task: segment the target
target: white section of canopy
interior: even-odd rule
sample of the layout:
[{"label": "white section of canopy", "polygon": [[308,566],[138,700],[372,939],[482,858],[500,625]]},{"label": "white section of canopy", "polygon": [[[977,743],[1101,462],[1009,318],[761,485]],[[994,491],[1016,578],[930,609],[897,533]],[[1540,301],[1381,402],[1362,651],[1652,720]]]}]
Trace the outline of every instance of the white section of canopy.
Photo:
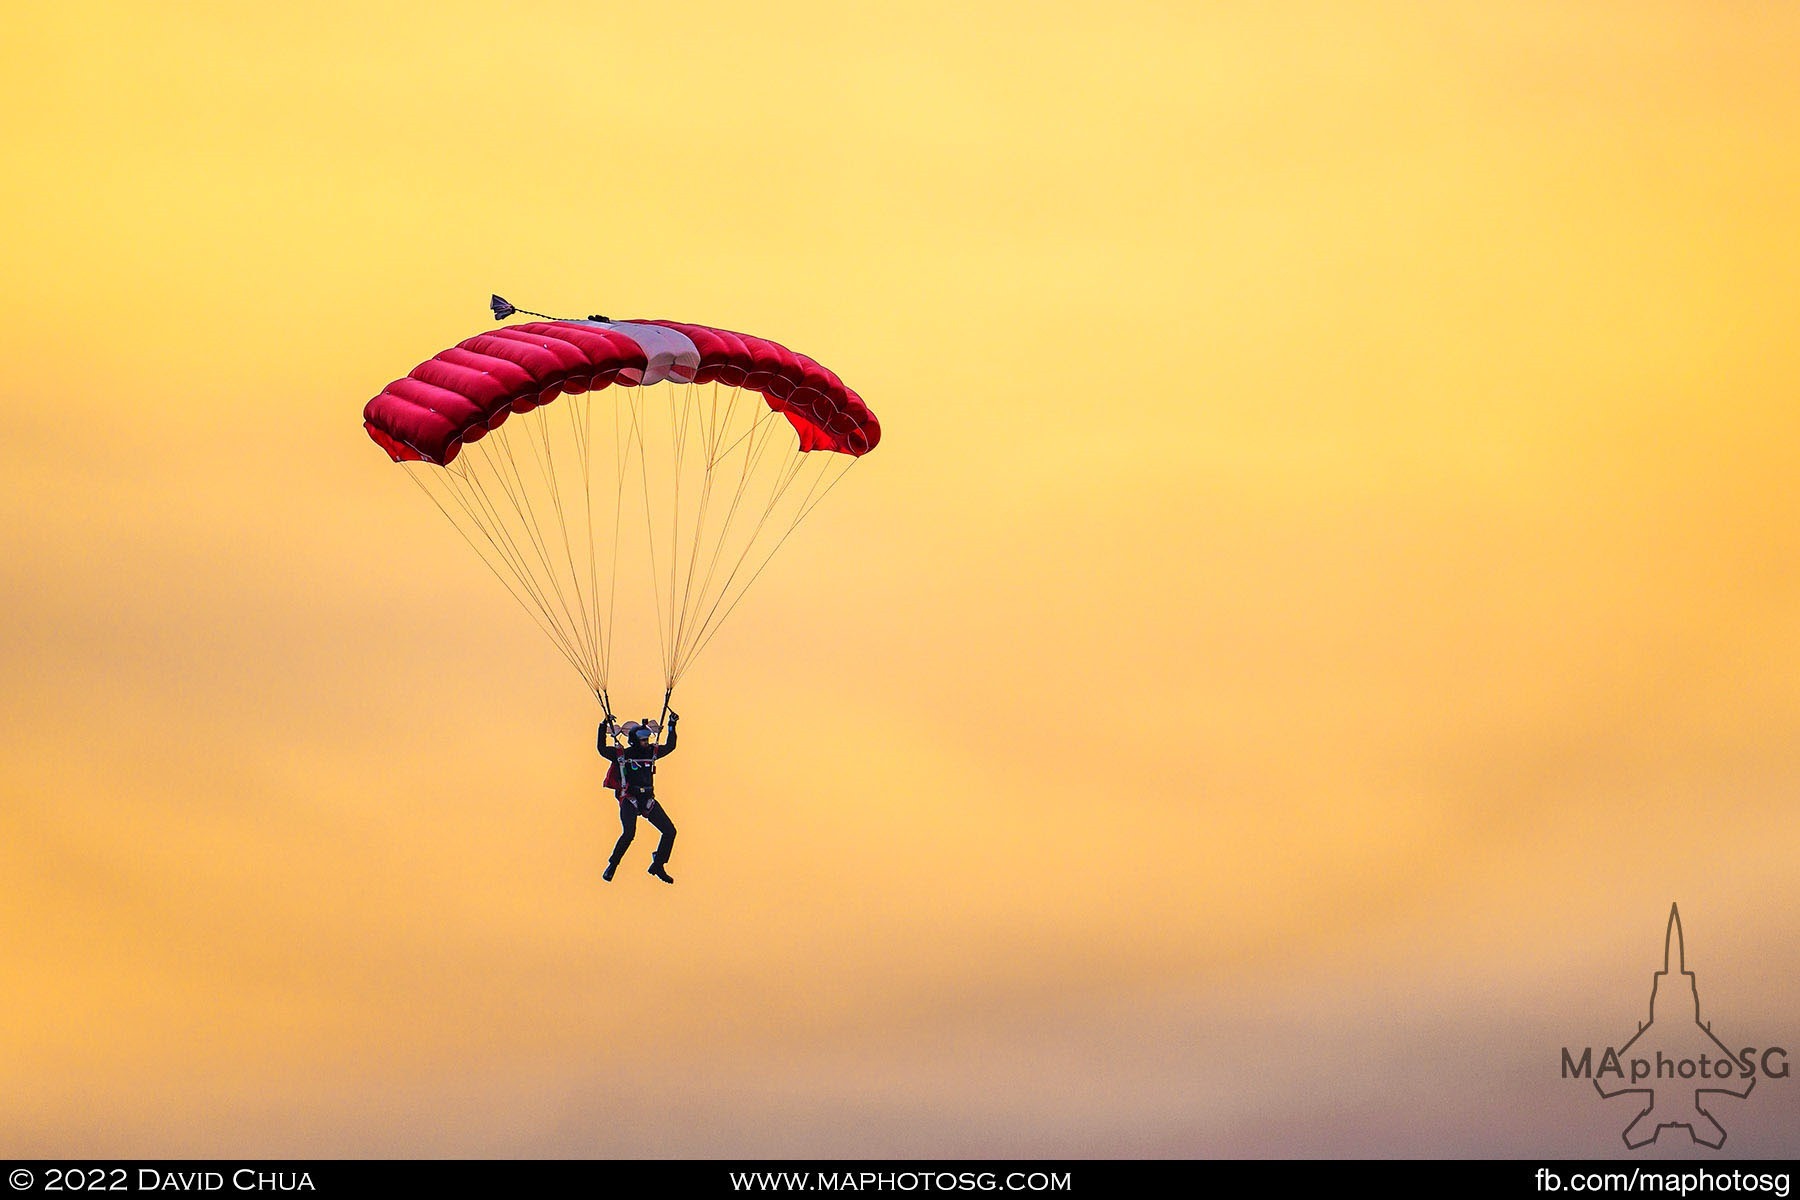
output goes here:
[{"label": "white section of canopy", "polygon": [[631,385],[646,386],[665,381],[691,383],[698,371],[700,355],[695,343],[682,332],[662,326],[636,323],[605,321],[578,321],[573,324],[608,330],[628,336],[644,350],[648,365],[643,373],[628,369],[620,372],[620,380]]}]

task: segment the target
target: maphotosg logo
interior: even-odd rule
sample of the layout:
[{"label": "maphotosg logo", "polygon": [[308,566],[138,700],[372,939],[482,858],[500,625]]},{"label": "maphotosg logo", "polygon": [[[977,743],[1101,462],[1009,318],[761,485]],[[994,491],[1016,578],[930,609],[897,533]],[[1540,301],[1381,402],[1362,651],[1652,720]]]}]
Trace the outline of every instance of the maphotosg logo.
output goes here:
[{"label": "maphotosg logo", "polygon": [[1589,1080],[1601,1098],[1636,1096],[1641,1106],[1622,1134],[1626,1145],[1634,1150],[1657,1142],[1664,1130],[1684,1127],[1694,1142],[1717,1150],[1728,1137],[1711,1106],[1716,1097],[1748,1098],[1759,1080],[1785,1080],[1789,1074],[1788,1052],[1781,1046],[1727,1045],[1702,1018],[1695,976],[1686,966],[1682,926],[1677,908],[1672,905],[1665,940],[1663,970],[1654,973],[1648,1021],[1639,1022],[1636,1033],[1622,1045],[1561,1050],[1561,1077]]}]

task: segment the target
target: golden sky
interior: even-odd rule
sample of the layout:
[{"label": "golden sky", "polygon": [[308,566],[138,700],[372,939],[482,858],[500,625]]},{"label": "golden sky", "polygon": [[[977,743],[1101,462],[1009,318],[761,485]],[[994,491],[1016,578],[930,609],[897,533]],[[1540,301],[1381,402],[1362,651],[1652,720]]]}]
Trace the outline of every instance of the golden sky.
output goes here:
[{"label": "golden sky", "polygon": [[[1680,901],[1706,1013],[1738,1042],[1795,1041],[1800,757],[1800,340],[1800,14],[1790,4],[1499,4],[75,4],[15,8],[0,46],[0,404],[0,1153],[36,1155],[1604,1154],[1629,1116],[1556,1075],[1560,1045],[1621,1038],[1643,1017],[1670,901]],[[683,685],[684,740],[659,787],[682,829],[672,890],[643,877],[644,840],[611,886],[597,876],[616,827],[580,682],[359,426],[362,402],[419,360],[483,327],[490,290],[537,309],[688,320],[763,333],[833,366],[883,418],[884,441],[796,536]],[[1794,1154],[1800,1084],[1773,1082],[1728,1114],[1735,1151]]]}]

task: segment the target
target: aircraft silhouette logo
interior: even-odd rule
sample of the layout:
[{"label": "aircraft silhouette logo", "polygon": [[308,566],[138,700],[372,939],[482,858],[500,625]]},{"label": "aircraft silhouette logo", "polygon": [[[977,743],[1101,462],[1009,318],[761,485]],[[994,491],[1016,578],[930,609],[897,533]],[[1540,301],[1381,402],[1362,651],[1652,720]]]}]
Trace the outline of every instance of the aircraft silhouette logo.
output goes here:
[{"label": "aircraft silhouette logo", "polygon": [[1746,1098],[1754,1088],[1759,1067],[1765,1075],[1779,1078],[1787,1076],[1786,1052],[1776,1046],[1760,1052],[1753,1046],[1733,1051],[1714,1032],[1710,1022],[1702,1018],[1695,974],[1686,967],[1683,931],[1677,906],[1672,905],[1665,939],[1663,968],[1654,974],[1648,1020],[1639,1023],[1636,1033],[1621,1046],[1607,1048],[1595,1067],[1589,1047],[1578,1061],[1564,1048],[1563,1075],[1589,1078],[1601,1098],[1638,1097],[1641,1107],[1622,1133],[1626,1146],[1635,1150],[1656,1142],[1665,1129],[1685,1128],[1694,1142],[1715,1149],[1722,1147],[1728,1135],[1710,1107],[1718,1096]]}]

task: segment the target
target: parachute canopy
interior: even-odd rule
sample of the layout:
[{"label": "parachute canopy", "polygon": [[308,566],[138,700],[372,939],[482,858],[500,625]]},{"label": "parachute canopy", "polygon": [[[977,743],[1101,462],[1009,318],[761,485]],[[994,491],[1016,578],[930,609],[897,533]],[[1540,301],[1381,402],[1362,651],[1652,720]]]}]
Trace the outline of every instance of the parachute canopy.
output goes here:
[{"label": "parachute canopy", "polygon": [[796,429],[800,451],[825,450],[861,456],[879,443],[880,425],[858,396],[818,362],[766,340],[704,326],[664,321],[554,320],[515,325],[472,337],[420,364],[407,377],[390,384],[364,408],[365,428],[395,461],[420,460],[439,465],[451,464],[463,446],[499,427],[511,414],[528,412],[562,394],[578,394],[612,385],[646,386],[667,380],[683,383],[714,383],[758,392]]},{"label": "parachute canopy", "polygon": [[[430,358],[367,402],[363,416],[368,435],[426,492],[605,704],[618,644],[647,644],[654,624],[666,697],[788,536],[855,462],[880,442],[880,424],[855,392],[821,364],[766,339],[670,320],[545,319],[477,334]],[[497,318],[518,311],[496,296]]]}]

